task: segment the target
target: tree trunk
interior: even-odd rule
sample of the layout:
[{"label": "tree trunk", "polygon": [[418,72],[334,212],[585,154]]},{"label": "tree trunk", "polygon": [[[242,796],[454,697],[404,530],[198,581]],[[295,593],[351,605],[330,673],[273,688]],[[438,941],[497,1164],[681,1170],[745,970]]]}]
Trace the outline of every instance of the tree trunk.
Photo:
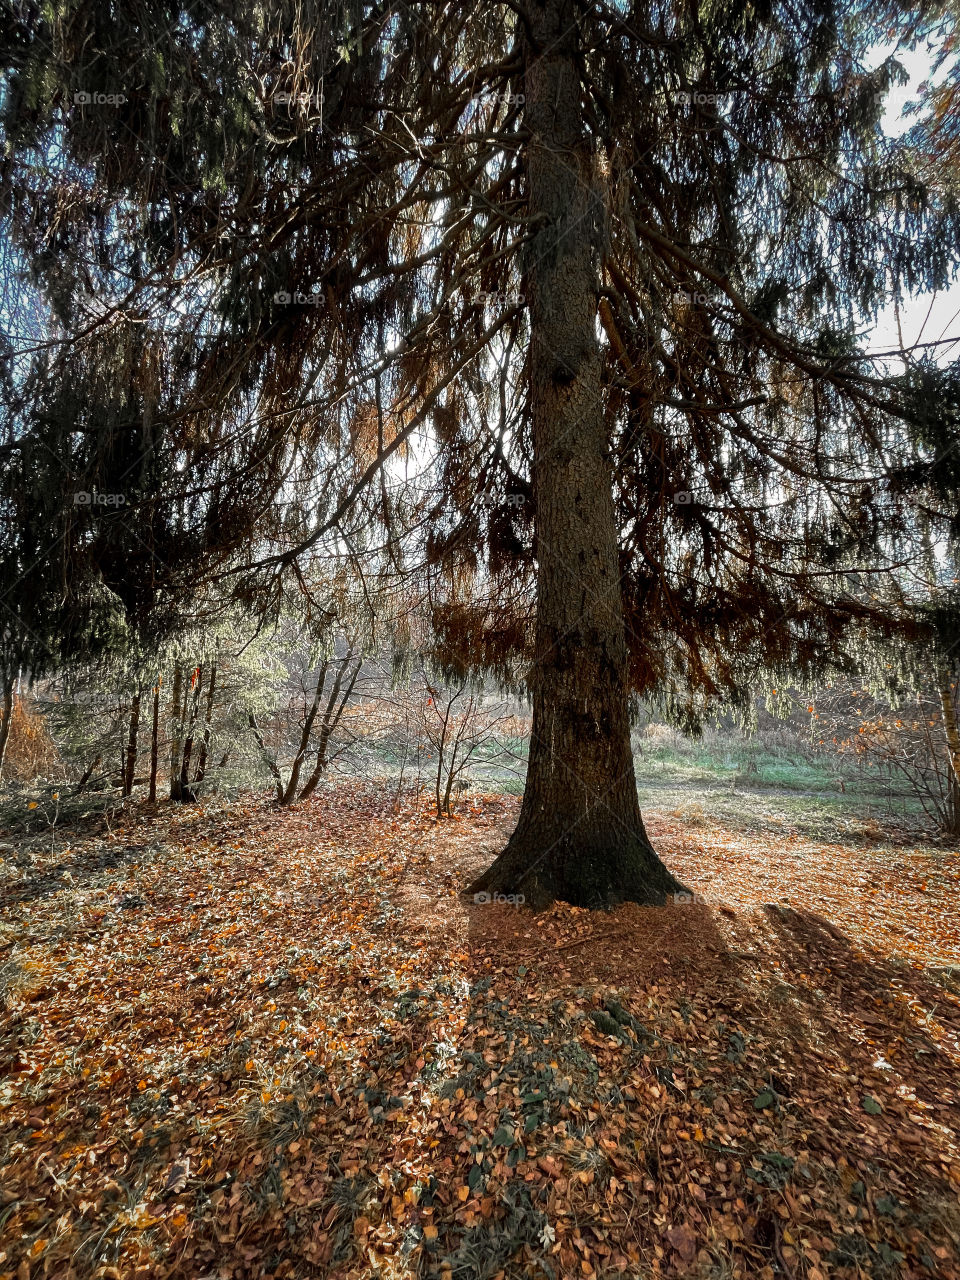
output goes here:
[{"label": "tree trunk", "polygon": [[310,709],[306,712],[297,751],[291,766],[291,770],[288,782],[280,799],[282,804],[289,805],[296,799],[303,762],[309,747],[314,721],[318,712],[327,673],[328,663],[324,661],[317,672],[314,696]]},{"label": "tree trunk", "polygon": [[95,769],[99,767],[102,761],[102,754],[98,753],[94,760],[80,778],[74,790],[75,795],[80,794],[86,786],[93,774]]},{"label": "tree trunk", "polygon": [[458,749],[460,744],[459,740],[455,740],[452,749],[443,797],[443,805],[445,816],[452,816],[451,805],[451,795],[454,783]]},{"label": "tree trunk", "polygon": [[[447,708],[442,721],[441,730],[437,744],[438,763],[435,779],[435,806],[438,819],[443,815],[442,783],[443,779],[444,755],[447,731],[450,713],[450,703]],[[433,694],[435,706],[437,701],[437,695]]]},{"label": "tree trunk", "polygon": [[169,791],[170,801],[179,801],[181,797],[181,775],[183,700],[183,674],[180,660],[175,660],[174,668],[171,709],[170,786]]},{"label": "tree trunk", "polygon": [[159,756],[159,724],[160,684],[159,679],[153,690],[149,788],[149,803],[155,803],[157,798],[157,783]]},{"label": "tree trunk", "polygon": [[[339,667],[323,717],[319,737],[315,767],[300,793],[297,801],[302,801],[308,798],[316,788],[328,765],[327,753],[331,737],[342,717],[346,705],[352,693],[363,664],[363,655],[359,658],[344,692],[340,695],[345,674],[353,658],[353,648],[352,643]],[[337,706],[338,696],[340,700]]]},{"label": "tree trunk", "polygon": [[283,803],[285,790],[282,775],[279,767],[266,748],[263,736],[256,721],[254,713],[250,712],[247,717],[249,725],[261,752],[262,759],[269,769],[275,781],[276,798],[279,803]]},{"label": "tree trunk", "polygon": [[141,694],[139,688],[132,700],[131,706],[123,785],[123,796],[131,796],[133,788],[137,756],[139,724],[141,701]]},{"label": "tree trunk", "polygon": [[[202,664],[194,670],[191,680],[193,694],[189,725],[183,747],[181,771],[180,801],[191,804],[196,798],[196,792],[190,784],[189,770],[195,737],[195,732],[199,714],[199,707],[203,678],[203,669]],[[184,690],[184,702],[186,711],[187,694]]]},{"label": "tree trunk", "polygon": [[954,781],[960,783],[960,727],[955,696],[955,684],[948,673],[941,676],[939,683],[939,691],[950,766]]},{"label": "tree trunk", "polygon": [[945,808],[942,834],[952,837],[960,837],[960,780],[955,773],[951,770],[948,776],[947,783],[948,789]]},{"label": "tree trunk", "polygon": [[13,705],[13,693],[14,683],[12,675],[4,677],[2,693],[2,721],[0,721],[0,778],[2,778],[3,766],[8,743],[12,717]]},{"label": "tree trunk", "polygon": [[520,893],[537,909],[556,899],[587,907],[607,906],[626,900],[658,905],[681,886],[659,859],[648,841],[639,809],[630,739],[626,644],[610,461],[601,401],[601,355],[596,334],[600,250],[604,231],[604,211],[592,150],[583,133],[580,85],[576,62],[577,10],[571,0],[526,0],[525,97],[529,215],[536,232],[527,261],[524,294],[530,301],[533,480],[536,519],[537,615],[534,664],[529,676],[533,715],[527,778],[518,826],[503,853],[470,889]]},{"label": "tree trunk", "polygon": [[938,685],[949,766],[948,770],[946,802],[943,811],[943,834],[953,837],[960,834],[960,726],[956,696],[956,683],[947,669],[940,673]]},{"label": "tree trunk", "polygon": [[212,729],[212,718],[215,696],[217,672],[217,663],[216,658],[212,663],[210,675],[205,714],[204,732],[198,757],[198,762],[194,780],[195,786],[204,780],[205,775]]}]

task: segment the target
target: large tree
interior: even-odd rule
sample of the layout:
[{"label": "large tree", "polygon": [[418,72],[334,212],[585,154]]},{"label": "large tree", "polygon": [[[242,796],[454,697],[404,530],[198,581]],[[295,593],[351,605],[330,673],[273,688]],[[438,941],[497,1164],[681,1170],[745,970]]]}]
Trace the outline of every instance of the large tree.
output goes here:
[{"label": "large tree", "polygon": [[[524,661],[534,712],[527,785],[517,832],[477,887],[523,892],[529,902],[659,902],[677,884],[650,847],[638,808],[629,737],[631,695],[655,692],[691,723],[714,697],[742,698],[760,669],[798,680],[845,658],[852,636],[900,629],[902,598],[890,569],[913,554],[916,497],[956,438],[956,419],[938,418],[936,445],[918,446],[917,422],[957,384],[916,361],[904,373],[859,336],[884,303],[949,281],[958,257],[954,196],[925,182],[909,143],[888,143],[879,125],[895,62],[867,70],[873,49],[893,33],[906,45],[925,31],[916,12],[843,0],[739,5],[549,0],[276,4],[142,3],[121,11],[101,0],[69,0],[55,9],[25,0],[3,33],[6,215],[44,336],[18,380],[12,454],[42,441],[47,489],[61,477],[125,497],[112,518],[64,506],[59,576],[67,599],[93,578],[144,619],[214,571],[255,607],[271,609],[306,558],[327,546],[404,572],[422,550],[447,585],[437,611],[440,660],[504,672]],[[525,590],[535,581],[536,619],[524,613]]]}]

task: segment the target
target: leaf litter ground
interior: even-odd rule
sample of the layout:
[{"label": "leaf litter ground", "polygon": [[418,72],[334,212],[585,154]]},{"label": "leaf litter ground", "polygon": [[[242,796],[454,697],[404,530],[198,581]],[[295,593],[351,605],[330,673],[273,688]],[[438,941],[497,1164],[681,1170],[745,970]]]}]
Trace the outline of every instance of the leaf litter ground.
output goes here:
[{"label": "leaf litter ground", "polygon": [[376,787],[342,785],[287,813],[259,801],[128,812],[117,825],[74,833],[73,844],[5,846],[0,871],[0,970],[7,1000],[2,1034],[0,1280],[40,1277],[413,1277],[565,1277],[960,1278],[960,926],[957,849],[816,844],[781,835],[750,836],[707,822],[692,830],[674,815],[651,814],[650,832],[669,865],[706,900],[598,914],[560,906],[539,917],[507,904],[464,901],[459,891],[503,843],[518,813],[515,799],[480,797],[456,820],[436,823],[411,804],[399,813]]}]

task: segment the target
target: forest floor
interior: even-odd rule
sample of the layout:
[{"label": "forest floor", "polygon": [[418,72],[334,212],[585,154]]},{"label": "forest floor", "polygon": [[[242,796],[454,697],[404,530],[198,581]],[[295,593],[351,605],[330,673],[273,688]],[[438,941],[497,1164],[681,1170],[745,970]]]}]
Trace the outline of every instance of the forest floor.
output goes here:
[{"label": "forest floor", "polygon": [[465,901],[459,890],[501,847],[518,813],[515,797],[476,797],[455,819],[437,823],[411,804],[398,814],[376,786],[343,784],[286,813],[253,799],[180,809],[143,807],[27,838],[0,833],[0,1164],[0,1280],[37,1277],[338,1278],[686,1277],[690,1280],[960,1277],[960,851],[870,829],[827,844],[771,825],[751,831],[704,810],[651,812],[648,827],[666,862],[705,900],[599,914],[560,906],[538,917],[508,904]]}]

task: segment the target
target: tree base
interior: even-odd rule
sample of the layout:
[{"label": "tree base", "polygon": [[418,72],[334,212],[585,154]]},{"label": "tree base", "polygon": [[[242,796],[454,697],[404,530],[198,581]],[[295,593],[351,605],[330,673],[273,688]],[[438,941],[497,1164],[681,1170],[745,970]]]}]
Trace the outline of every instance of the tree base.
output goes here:
[{"label": "tree base", "polygon": [[614,838],[571,833],[548,839],[534,839],[518,830],[491,866],[468,887],[467,894],[521,895],[524,904],[539,912],[559,900],[582,908],[609,909],[625,901],[654,906],[664,906],[672,894],[689,891],[663,864],[644,834],[618,832]]}]

